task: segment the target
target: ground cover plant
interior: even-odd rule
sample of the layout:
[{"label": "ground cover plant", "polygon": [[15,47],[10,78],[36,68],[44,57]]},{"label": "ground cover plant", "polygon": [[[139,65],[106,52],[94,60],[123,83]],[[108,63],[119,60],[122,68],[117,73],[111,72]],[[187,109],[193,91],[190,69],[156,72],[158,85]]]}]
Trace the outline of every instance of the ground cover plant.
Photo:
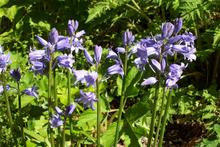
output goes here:
[{"label": "ground cover plant", "polygon": [[106,147],[117,146],[160,146],[219,146],[220,129],[219,124],[219,49],[220,36],[219,29],[219,21],[220,15],[219,4],[216,0],[202,1],[194,1],[190,0],[182,1],[177,0],[172,2],[164,0],[143,1],[139,0],[113,1],[115,0],[95,1],[80,0],[76,1],[69,0],[43,1],[36,0],[19,2],[7,0],[2,0],[0,4],[0,88],[0,130],[1,134],[0,141],[0,146],[102,146]]}]

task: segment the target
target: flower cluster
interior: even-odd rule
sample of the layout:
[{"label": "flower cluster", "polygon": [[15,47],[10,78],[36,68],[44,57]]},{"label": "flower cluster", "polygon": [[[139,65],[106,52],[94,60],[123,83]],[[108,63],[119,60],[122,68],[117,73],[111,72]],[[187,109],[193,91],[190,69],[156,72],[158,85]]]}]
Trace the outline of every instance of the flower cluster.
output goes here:
[{"label": "flower cluster", "polygon": [[[84,70],[74,70],[73,72],[76,78],[76,82],[74,83],[80,82],[84,84],[86,84],[87,87],[91,86],[95,87],[96,85],[96,80],[98,79],[98,75],[97,71],[89,71],[91,72]],[[77,102],[79,102],[83,103],[84,107],[87,108],[89,107],[94,110],[95,109],[94,104],[97,100],[95,93],[91,92],[83,92],[81,89],[80,92],[80,98],[76,99]],[[100,62],[102,54],[102,47],[97,45],[96,45],[94,49],[94,58],[92,58],[92,57],[86,49],[84,50],[84,54],[87,61],[88,62],[92,65],[96,65],[98,71],[98,66]],[[95,64],[94,62],[95,59]]]},{"label": "flower cluster", "polygon": [[85,34],[85,31],[83,30],[79,32],[76,32],[76,31],[78,27],[78,21],[70,20],[68,22],[68,28],[69,36],[71,37],[59,35],[58,30],[57,32],[56,28],[52,28],[51,32],[49,34],[48,41],[37,35],[36,36],[37,39],[39,43],[43,46],[42,50],[31,49],[29,55],[29,61],[32,65],[30,69],[36,73],[34,74],[39,74],[44,75],[42,74],[47,74],[48,67],[50,60],[52,60],[51,57],[54,52],[65,52],[69,54],[58,55],[60,56],[56,57],[56,61],[53,61],[54,63],[53,68],[56,64],[60,67],[66,68],[71,70],[73,66],[74,61],[75,62],[73,58],[72,53],[74,50],[77,54],[79,49],[84,50],[83,46],[82,45],[83,41],[81,37]]},{"label": "flower cluster", "polygon": [[[135,38],[132,33],[131,31],[127,30],[123,33],[122,42],[123,40],[123,46],[125,47],[117,47],[115,50],[117,51],[112,51],[114,50],[110,49],[108,54],[107,57],[108,59],[112,59],[115,63],[115,64],[109,67],[107,71],[109,75],[119,74],[123,77],[124,76],[124,72],[123,65],[122,61],[120,57],[120,54],[124,54],[126,51],[126,47],[132,45],[133,41],[134,43],[134,38]],[[127,57],[124,58],[129,58],[129,57],[131,53],[129,53]]]},{"label": "flower cluster", "polygon": [[[162,33],[153,37],[149,37],[142,39],[133,47],[132,52],[136,54],[137,57],[135,58],[134,63],[140,70],[145,70],[147,64],[154,73],[160,74],[166,78],[166,86],[169,88],[173,88],[177,87],[177,82],[181,77],[182,72],[186,67],[181,61],[177,61],[182,65],[177,64],[173,64],[169,65],[168,62],[168,58],[171,56],[178,55],[183,56],[185,60],[191,62],[196,59],[194,41],[197,38],[193,34],[189,32],[185,32],[184,34],[178,34],[182,27],[182,18],[177,18],[174,23],[168,22],[162,24],[161,29]],[[141,86],[155,84],[157,81],[157,77],[149,77],[142,82]],[[169,66],[169,69],[165,68]]]},{"label": "flower cluster", "polygon": [[63,125],[64,121],[63,122],[62,117],[63,115],[65,121],[66,119],[66,117],[72,115],[72,114],[74,111],[76,107],[76,106],[74,103],[69,105],[65,108],[65,112],[62,111],[59,107],[55,107],[56,114],[53,114],[50,120],[51,129],[52,128],[56,128]]}]

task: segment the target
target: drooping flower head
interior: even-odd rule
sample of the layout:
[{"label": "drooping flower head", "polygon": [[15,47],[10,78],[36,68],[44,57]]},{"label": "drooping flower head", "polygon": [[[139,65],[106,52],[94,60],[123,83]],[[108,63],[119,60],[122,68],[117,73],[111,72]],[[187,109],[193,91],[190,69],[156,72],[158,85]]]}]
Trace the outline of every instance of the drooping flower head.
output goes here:
[{"label": "drooping flower head", "polygon": [[97,100],[95,93],[89,92],[83,92],[81,89],[80,92],[80,98],[79,98],[75,101],[83,103],[84,107],[87,108],[89,107],[94,110],[95,109],[94,104]]},{"label": "drooping flower head", "polygon": [[21,78],[21,74],[19,68],[15,69],[14,69],[10,71],[10,74],[14,80],[18,82],[18,80],[19,82]]},{"label": "drooping flower head", "polygon": [[97,45],[95,45],[94,54],[94,58],[96,62],[96,64],[99,64],[101,59],[102,53],[102,47]]},{"label": "drooping flower head", "polygon": [[72,55],[70,55],[72,54],[68,55],[64,54],[66,55],[61,55],[57,57],[58,65],[59,66],[66,68],[72,69],[71,68],[73,67],[73,63],[75,62],[73,59]]},{"label": "drooping flower head", "polygon": [[71,104],[67,106],[65,112],[67,116],[68,114],[68,116],[72,114],[76,108],[76,104],[74,103]]},{"label": "drooping flower head", "polygon": [[28,88],[23,91],[24,94],[35,97],[35,98],[39,98],[38,97],[37,87],[33,85],[31,88]]},{"label": "drooping flower head", "polygon": [[131,45],[133,42],[135,38],[132,33],[131,31],[127,30],[123,33],[122,41],[123,39],[123,44],[124,46],[129,45]]},{"label": "drooping flower head", "polygon": [[2,47],[1,45],[0,47],[0,73],[4,72],[5,70],[6,72],[7,66],[11,63],[10,60],[10,54],[6,54],[8,55],[4,54]]},{"label": "drooping flower head", "polygon": [[175,64],[171,64],[169,70],[169,71],[166,82],[166,86],[169,88],[176,88],[179,86],[175,83],[177,83],[181,77],[182,74],[184,69],[186,68],[186,65],[183,63],[180,64],[182,65]]},{"label": "drooping flower head", "polygon": [[62,121],[59,115],[60,114],[55,114],[57,115],[53,114],[52,118],[50,120],[51,128],[56,128],[63,125],[64,122]]}]

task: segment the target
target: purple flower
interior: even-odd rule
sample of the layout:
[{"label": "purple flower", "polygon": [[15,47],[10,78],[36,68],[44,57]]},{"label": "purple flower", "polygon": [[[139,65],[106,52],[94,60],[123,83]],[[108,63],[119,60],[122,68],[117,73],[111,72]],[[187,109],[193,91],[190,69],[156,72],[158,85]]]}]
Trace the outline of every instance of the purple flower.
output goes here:
[{"label": "purple flower", "polygon": [[78,29],[78,25],[79,25],[77,20],[73,21],[75,20],[68,20],[68,32],[70,36],[76,35],[75,34],[76,30]]},{"label": "purple flower", "polygon": [[32,67],[31,65],[31,70],[35,72],[35,74],[44,74],[45,69],[46,67],[44,63],[39,61],[31,61]]},{"label": "purple flower", "polygon": [[118,60],[119,58],[117,54],[117,52],[116,54],[113,50],[109,49],[109,52],[106,58],[113,59],[114,60]]},{"label": "purple flower", "polygon": [[169,88],[176,88],[179,86],[176,84],[179,79],[180,79],[184,69],[186,68],[186,65],[183,63],[180,64],[182,65],[175,64],[171,64],[170,66],[170,70],[168,74],[166,82],[166,86]]},{"label": "purple flower", "polygon": [[176,18],[174,22],[175,27],[174,30],[174,34],[176,34],[181,30],[183,21],[182,22],[182,18]]},{"label": "purple flower", "polygon": [[45,50],[30,50],[29,56],[29,60],[32,61],[41,60],[48,59],[47,55]]},{"label": "purple flower", "polygon": [[57,57],[58,65],[59,66],[66,68],[70,68],[68,69],[72,68],[74,61],[72,57],[72,55],[65,55],[67,54],[63,55]]},{"label": "purple flower", "polygon": [[124,71],[121,65],[121,64],[118,63],[120,62],[116,63],[115,65],[110,66],[107,70],[109,75],[120,74],[123,78],[124,74]]},{"label": "purple flower", "polygon": [[52,128],[56,128],[63,125],[63,122],[58,114],[56,116],[54,113],[50,121],[51,127]]},{"label": "purple flower", "polygon": [[162,37],[165,38],[169,38],[173,33],[174,29],[174,25],[172,23],[168,22],[164,23],[162,25]]},{"label": "purple flower", "polygon": [[117,47],[115,50],[119,53],[125,53],[125,48],[121,47]]},{"label": "purple flower", "polygon": [[55,29],[57,28],[52,28],[51,32],[49,34],[49,40],[48,38],[49,41],[52,45],[57,43],[59,38],[59,35],[57,30]]},{"label": "purple flower", "polygon": [[56,114],[62,115],[63,113],[63,112],[60,108],[56,106],[55,109],[55,111],[58,113]]},{"label": "purple flower", "polygon": [[10,60],[10,54],[6,55],[7,54],[0,54],[0,73],[4,72],[5,70],[6,72],[7,66],[11,63]]},{"label": "purple flower", "polygon": [[35,86],[30,87],[32,88],[28,88],[23,91],[23,93],[30,96],[35,96],[33,97],[38,98],[37,89],[37,87]]},{"label": "purple flower", "polygon": [[[4,89],[3,85],[0,85],[0,94],[2,94],[4,90]],[[10,88],[10,85],[7,84],[6,87],[7,92]]]},{"label": "purple flower", "polygon": [[86,108],[90,107],[91,109],[95,110],[94,103],[95,102],[97,101],[96,96],[94,93],[90,92],[83,92],[81,89],[80,92],[80,98],[79,98],[75,101],[83,103],[84,107]]},{"label": "purple flower", "polygon": [[123,33],[122,41],[123,39],[123,44],[124,46],[129,45],[131,45],[133,42],[135,38],[132,33],[131,31],[127,30]]},{"label": "purple flower", "polygon": [[86,83],[85,77],[88,73],[88,71],[84,70],[73,70],[73,72],[76,78],[75,84],[80,81],[82,83]]},{"label": "purple flower", "polygon": [[88,61],[91,65],[95,64],[93,62],[93,59],[87,50],[85,48],[84,53],[85,58],[86,56],[87,63]]},{"label": "purple flower", "polygon": [[150,77],[146,79],[144,79],[144,80],[141,84],[141,86],[152,85],[156,83],[157,81],[158,80],[154,77]]},{"label": "purple flower", "polygon": [[21,76],[20,71],[17,67],[17,69],[14,69],[10,71],[10,74],[14,80],[18,82],[19,80],[20,82]]},{"label": "purple flower", "polygon": [[69,105],[66,107],[66,115],[71,115],[75,109],[76,108],[76,104],[74,103]]},{"label": "purple flower", "polygon": [[99,64],[101,59],[102,53],[102,47],[97,45],[96,44],[94,51],[94,58],[96,62],[96,64]]},{"label": "purple flower", "polygon": [[94,87],[97,77],[98,79],[98,73],[94,71],[90,73],[86,73],[88,74],[84,75],[84,79],[85,77],[87,87],[90,87],[88,86],[93,85]]}]

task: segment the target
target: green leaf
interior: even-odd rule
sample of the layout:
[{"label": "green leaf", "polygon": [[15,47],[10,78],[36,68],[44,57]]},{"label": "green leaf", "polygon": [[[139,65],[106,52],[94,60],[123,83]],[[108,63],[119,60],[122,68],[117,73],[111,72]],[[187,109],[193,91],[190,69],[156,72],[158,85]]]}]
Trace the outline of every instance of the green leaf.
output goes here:
[{"label": "green leaf", "polygon": [[[116,128],[117,124],[117,122],[115,122],[111,124],[106,132],[104,132],[103,136],[101,138],[101,145],[105,147],[109,147],[113,146],[115,135]],[[120,122],[121,126],[119,129],[120,132],[121,130],[123,125],[123,121]]]},{"label": "green leaf", "polygon": [[125,116],[128,122],[132,123],[141,117],[147,114],[147,111],[148,113],[150,108],[152,108],[148,105],[150,104],[146,102],[139,102],[135,104],[130,108],[126,111]]},{"label": "green leaf", "polygon": [[215,32],[214,37],[213,46],[218,46],[220,42],[220,29],[217,29]]},{"label": "green leaf", "polygon": [[215,124],[214,126],[214,130],[217,134],[217,136],[220,140],[220,125],[219,124]]},{"label": "green leaf", "polygon": [[82,128],[84,130],[89,130],[93,127],[96,126],[97,118],[97,112],[98,111],[89,109],[85,111],[84,111],[81,115],[78,122],[77,121],[77,126]]},{"label": "green leaf", "polygon": [[126,144],[126,146],[133,147],[140,147],[140,145],[138,141],[139,138],[136,134],[134,130],[135,130],[134,126],[133,128],[131,123],[126,120],[128,119],[125,119],[124,128],[125,134],[129,137],[130,143],[131,144]]},{"label": "green leaf", "polygon": [[109,4],[109,2],[100,2],[96,3],[95,7],[91,8],[89,8],[88,12],[89,14],[87,19],[86,22],[87,23],[91,21],[97,17],[101,16],[103,14],[108,10],[110,9]]},{"label": "green leaf", "polygon": [[33,131],[27,130],[25,127],[24,129],[24,133],[31,137],[35,139],[35,141],[40,142],[45,142],[45,138],[38,134],[37,134]]}]

